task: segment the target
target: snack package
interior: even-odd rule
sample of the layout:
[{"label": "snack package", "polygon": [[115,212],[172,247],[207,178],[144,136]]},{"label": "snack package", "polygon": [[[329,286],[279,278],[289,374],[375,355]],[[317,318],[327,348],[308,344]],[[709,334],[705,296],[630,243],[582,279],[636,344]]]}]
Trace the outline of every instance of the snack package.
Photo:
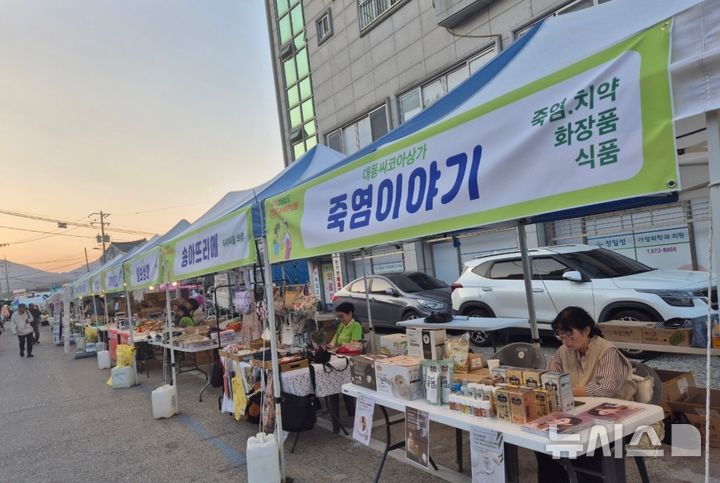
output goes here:
[{"label": "snack package", "polygon": [[454,361],[451,359],[446,359],[439,361],[440,365],[441,383],[441,400],[442,404],[447,404],[450,402],[451,388],[451,384],[453,380],[454,366]]},{"label": "snack package", "polygon": [[466,333],[461,336],[456,338],[447,338],[445,344],[446,357],[454,361],[454,370],[457,372],[467,372],[468,365],[470,341],[469,337],[469,333]]},{"label": "snack package", "polygon": [[442,397],[441,378],[440,365],[439,361],[431,360],[422,360],[423,382],[426,399],[430,404],[438,405],[442,404]]}]

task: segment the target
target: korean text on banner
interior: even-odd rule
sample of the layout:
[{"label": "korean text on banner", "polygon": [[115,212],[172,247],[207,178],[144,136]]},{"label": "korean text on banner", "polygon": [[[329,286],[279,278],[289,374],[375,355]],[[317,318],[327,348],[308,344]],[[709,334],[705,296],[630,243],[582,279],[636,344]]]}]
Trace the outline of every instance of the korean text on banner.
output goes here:
[{"label": "korean text on banner", "polygon": [[123,269],[122,265],[120,265],[106,271],[103,275],[105,279],[105,286],[106,292],[110,293],[124,290],[124,284]]},{"label": "korean text on banner", "polygon": [[160,248],[155,248],[143,255],[132,259],[125,263],[125,278],[130,289],[140,289],[160,282]]},{"label": "korean text on banner", "polygon": [[272,262],[300,258],[451,231],[573,208],[677,190],[679,177],[675,154],[668,66],[670,27],[666,22],[523,87],[435,124],[265,202]]},{"label": "korean text on banner", "polygon": [[251,249],[252,235],[250,208],[246,208],[223,217],[216,221],[171,241],[162,251],[168,255],[169,281],[180,280],[251,264],[255,261],[255,251]]},{"label": "korean text on banner", "polygon": [[99,294],[103,292],[102,278],[101,274],[99,274],[91,279],[91,285],[93,294]]}]

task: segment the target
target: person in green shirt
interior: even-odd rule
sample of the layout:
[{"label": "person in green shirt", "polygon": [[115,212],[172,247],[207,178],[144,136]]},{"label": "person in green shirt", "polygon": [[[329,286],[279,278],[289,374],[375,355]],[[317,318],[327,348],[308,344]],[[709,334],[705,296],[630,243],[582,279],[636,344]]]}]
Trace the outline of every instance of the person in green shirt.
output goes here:
[{"label": "person in green shirt", "polygon": [[336,314],[341,323],[338,328],[336,333],[331,342],[332,347],[337,347],[347,343],[363,340],[363,332],[361,324],[354,319],[354,305],[349,302],[343,302],[336,307]]},{"label": "person in green shirt", "polygon": [[191,327],[195,325],[193,319],[189,314],[189,310],[186,306],[182,305],[178,307],[177,314],[179,318],[179,325],[182,327]]}]

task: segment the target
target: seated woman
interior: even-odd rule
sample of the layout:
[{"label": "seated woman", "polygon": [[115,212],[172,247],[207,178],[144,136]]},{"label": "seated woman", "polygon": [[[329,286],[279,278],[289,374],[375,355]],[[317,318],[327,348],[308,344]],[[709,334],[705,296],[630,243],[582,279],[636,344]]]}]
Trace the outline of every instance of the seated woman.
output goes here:
[{"label": "seated woman", "polygon": [[206,321],[206,316],[204,312],[203,308],[197,300],[193,298],[189,300],[190,309],[189,310],[194,323],[194,325],[204,325]]},{"label": "seated woman", "polygon": [[557,350],[548,365],[548,371],[569,373],[572,381],[574,396],[608,397],[627,400],[632,400],[637,386],[632,379],[633,369],[631,363],[609,342],[604,339],[591,316],[580,307],[568,307],[561,311],[551,324],[558,340],[564,344]]},{"label": "seated woman", "polygon": [[336,314],[341,323],[338,328],[337,331],[330,344],[331,347],[337,347],[347,343],[363,340],[363,333],[361,324],[358,321],[354,320],[354,305],[349,302],[343,302],[336,307]]},{"label": "seated woman", "polygon": [[[548,371],[569,373],[573,387],[573,395],[577,397],[590,396],[632,400],[637,386],[632,379],[633,369],[629,361],[609,342],[604,339],[591,316],[580,307],[567,307],[559,313],[552,323],[556,338],[564,343],[555,353],[548,364]],[[538,465],[538,483],[556,483],[569,481],[566,471],[557,460],[546,454],[536,453]],[[600,469],[602,452],[593,457],[581,457],[571,462],[575,466],[597,471]],[[582,481],[589,483],[603,480],[582,473]]]},{"label": "seated woman", "polygon": [[195,325],[194,321],[190,315],[189,310],[185,305],[179,305],[176,313],[179,318],[179,326],[184,327],[191,327]]}]

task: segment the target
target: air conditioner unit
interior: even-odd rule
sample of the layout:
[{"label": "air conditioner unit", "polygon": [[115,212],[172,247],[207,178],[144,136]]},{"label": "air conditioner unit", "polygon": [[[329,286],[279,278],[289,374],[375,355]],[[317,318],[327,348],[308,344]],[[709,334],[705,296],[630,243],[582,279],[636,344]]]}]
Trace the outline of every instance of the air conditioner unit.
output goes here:
[{"label": "air conditioner unit", "polygon": [[296,51],[296,49],[293,41],[289,41],[284,44],[280,47],[279,54],[281,60],[285,60],[292,56]]}]

